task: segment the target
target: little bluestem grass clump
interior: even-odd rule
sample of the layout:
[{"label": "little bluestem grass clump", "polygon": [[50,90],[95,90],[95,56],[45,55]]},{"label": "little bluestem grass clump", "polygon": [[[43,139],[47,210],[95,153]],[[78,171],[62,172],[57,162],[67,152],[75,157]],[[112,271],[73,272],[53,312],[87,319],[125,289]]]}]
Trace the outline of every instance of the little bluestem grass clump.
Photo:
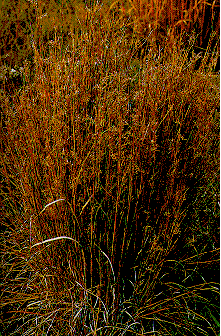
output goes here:
[{"label": "little bluestem grass clump", "polygon": [[[212,53],[209,47],[204,57],[192,53],[192,45],[185,45],[180,37],[173,39],[161,49],[156,45],[140,59],[134,58],[139,42],[129,44],[125,25],[119,28],[116,18],[101,15],[101,7],[98,3],[93,9],[88,9],[80,34],[76,34],[70,28],[68,44],[64,49],[61,36],[56,30],[46,53],[38,46],[33,33],[31,41],[33,56],[32,80],[28,63],[23,64],[24,85],[10,99],[5,95],[3,101],[1,170],[3,226],[1,234],[2,258],[1,300],[3,332],[7,334],[20,335],[152,335],[217,335],[219,326],[217,312],[219,292],[216,274],[219,250],[218,220],[219,216],[219,145],[219,89],[214,68],[218,55],[216,48]],[[194,66],[201,57],[201,62],[197,71]],[[213,272],[208,273],[209,266]]]}]

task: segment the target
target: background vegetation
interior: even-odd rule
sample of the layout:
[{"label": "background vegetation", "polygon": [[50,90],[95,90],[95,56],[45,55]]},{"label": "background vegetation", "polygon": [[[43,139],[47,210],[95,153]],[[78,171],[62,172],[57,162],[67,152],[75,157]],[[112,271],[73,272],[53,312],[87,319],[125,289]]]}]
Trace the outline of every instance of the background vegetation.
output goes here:
[{"label": "background vegetation", "polygon": [[[1,321],[2,335],[219,335],[219,88],[219,75],[216,70],[219,57],[217,3],[179,3],[176,8],[172,1],[81,3],[71,1],[55,2],[14,1],[1,3],[1,193],[1,265],[3,270],[1,280]],[[205,10],[211,10],[211,23],[205,22]],[[206,48],[201,43],[208,38]]]}]

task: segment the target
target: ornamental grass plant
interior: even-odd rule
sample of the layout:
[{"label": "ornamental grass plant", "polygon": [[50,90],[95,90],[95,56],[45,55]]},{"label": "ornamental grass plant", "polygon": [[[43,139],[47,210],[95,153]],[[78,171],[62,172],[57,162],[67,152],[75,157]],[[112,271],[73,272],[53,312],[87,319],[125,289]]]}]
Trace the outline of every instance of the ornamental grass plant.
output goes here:
[{"label": "ornamental grass plant", "polygon": [[169,35],[160,46],[153,29],[145,36],[146,46],[139,58],[138,51],[141,45],[140,33],[135,28],[131,36],[128,31],[127,19],[121,21],[118,11],[104,11],[101,3],[85,8],[84,20],[79,20],[79,29],[69,28],[65,42],[55,23],[53,38],[43,45],[38,43],[31,24],[30,45],[34,59],[24,61],[21,68],[22,84],[9,97],[5,86],[2,91],[1,140],[1,210],[2,214],[1,235],[1,335],[8,335],[163,335],[219,335],[219,93],[219,75],[214,71],[219,55],[219,41],[212,47],[216,34],[211,35],[206,52],[196,54],[194,50],[195,34],[189,35],[189,40],[183,40],[183,35]]}]

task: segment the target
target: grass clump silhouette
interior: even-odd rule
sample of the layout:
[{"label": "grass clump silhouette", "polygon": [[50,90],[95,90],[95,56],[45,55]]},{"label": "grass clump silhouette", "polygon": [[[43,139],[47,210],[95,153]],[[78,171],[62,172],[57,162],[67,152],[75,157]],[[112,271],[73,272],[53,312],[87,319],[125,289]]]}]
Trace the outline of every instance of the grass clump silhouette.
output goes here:
[{"label": "grass clump silhouette", "polygon": [[29,64],[24,62],[23,76],[25,85],[10,99],[5,94],[3,105],[4,111],[1,121],[1,176],[2,190],[1,194],[3,218],[1,234],[2,258],[1,301],[3,333],[16,335],[218,335],[219,325],[217,314],[219,291],[214,273],[218,264],[219,174],[219,100],[218,75],[213,71],[219,54],[208,47],[197,71],[194,66],[201,56],[192,52],[192,45],[183,45],[181,37],[174,38],[162,48],[147,51],[143,58],[135,58],[139,38],[135,33],[133,43],[129,44],[126,25],[118,25],[116,17],[101,15],[101,4],[86,10],[85,20],[78,35],[71,29],[65,52],[61,37],[56,30],[46,52],[38,47],[33,34],[31,40],[34,58],[31,78]]}]

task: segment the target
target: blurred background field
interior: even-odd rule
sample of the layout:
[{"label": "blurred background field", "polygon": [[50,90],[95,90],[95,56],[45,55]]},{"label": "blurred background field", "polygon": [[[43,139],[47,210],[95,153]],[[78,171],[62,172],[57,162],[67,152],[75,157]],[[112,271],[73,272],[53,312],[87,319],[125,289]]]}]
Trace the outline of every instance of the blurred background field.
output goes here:
[{"label": "blurred background field", "polygon": [[126,1],[96,3],[65,1],[22,1],[1,1],[1,70],[0,74],[1,92],[1,264],[1,330],[4,335],[219,335],[219,259],[220,175],[219,120],[219,3],[215,1]]},{"label": "blurred background field", "polygon": [[[162,47],[169,40],[184,34],[183,39],[186,43],[193,31],[198,35],[194,45],[194,52],[205,51],[208,45],[209,39],[213,32],[219,35],[219,11],[220,7],[218,1],[182,1],[178,2],[170,0],[163,1],[153,0],[133,1],[104,1],[99,12],[107,18],[110,12],[116,17],[116,29],[126,25],[126,33],[129,43],[133,43],[135,39],[139,44],[138,51],[140,57],[146,47],[152,45],[156,42]],[[46,49],[47,44],[54,35],[54,26],[62,35],[62,41],[66,47],[71,28],[77,31],[85,30],[86,18],[87,14],[85,8],[93,6],[93,1],[41,1],[13,0],[9,2],[1,0],[1,30],[0,35],[1,63],[5,65],[8,69],[19,67],[25,59],[33,60],[33,51],[30,40],[32,34],[40,50]],[[151,32],[151,38],[147,39]],[[214,38],[213,45],[216,41]]]}]

